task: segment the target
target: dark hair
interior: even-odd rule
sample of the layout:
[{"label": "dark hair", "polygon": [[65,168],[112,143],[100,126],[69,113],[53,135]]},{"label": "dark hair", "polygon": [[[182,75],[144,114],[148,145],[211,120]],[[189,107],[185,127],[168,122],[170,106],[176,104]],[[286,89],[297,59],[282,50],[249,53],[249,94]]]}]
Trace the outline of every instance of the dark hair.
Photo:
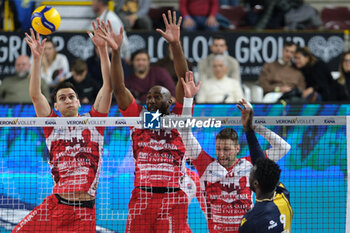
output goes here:
[{"label": "dark hair", "polygon": [[296,51],[296,53],[300,53],[302,56],[307,57],[309,58],[309,62],[308,63],[312,65],[316,63],[317,59],[316,58],[312,53],[307,47],[298,47]]},{"label": "dark hair", "polygon": [[259,184],[260,188],[263,193],[268,193],[274,191],[279,181],[280,177],[281,170],[278,164],[277,164],[273,161],[271,159],[263,158],[259,157],[256,161],[254,165],[256,168],[253,174],[254,174],[253,178],[257,180]]},{"label": "dark hair", "polygon": [[70,82],[60,82],[56,87],[53,92],[53,96],[54,102],[57,102],[57,93],[60,89],[71,88],[75,93],[78,99],[77,89],[76,91],[76,89],[72,83]]},{"label": "dark hair", "polygon": [[286,47],[297,46],[294,42],[290,41],[285,41],[283,47]]},{"label": "dark hair", "polygon": [[216,40],[222,40],[220,39],[225,40],[226,43],[226,37],[221,34],[217,34],[213,36],[213,41]]},{"label": "dark hair", "polygon": [[107,6],[109,1],[110,0],[98,0],[98,2],[100,2],[105,6]]},{"label": "dark hair", "polygon": [[340,57],[339,66],[339,71],[340,75],[338,80],[337,81],[342,84],[345,84],[346,83],[345,76],[345,72],[343,64],[345,59],[345,56],[350,54],[350,51],[348,51],[344,52]]},{"label": "dark hair", "polygon": [[133,61],[135,57],[139,54],[146,54],[148,58],[149,59],[150,59],[149,55],[146,49],[138,49],[140,50],[136,50],[133,54],[132,52],[131,59],[131,61]]},{"label": "dark hair", "polygon": [[73,61],[71,70],[75,72],[76,74],[80,75],[84,72],[87,71],[87,65],[85,61],[80,58],[77,59]]},{"label": "dark hair", "polygon": [[230,128],[226,128],[222,130],[216,135],[216,139],[229,139],[233,141],[234,143],[238,143],[238,136],[237,132],[234,129]]}]

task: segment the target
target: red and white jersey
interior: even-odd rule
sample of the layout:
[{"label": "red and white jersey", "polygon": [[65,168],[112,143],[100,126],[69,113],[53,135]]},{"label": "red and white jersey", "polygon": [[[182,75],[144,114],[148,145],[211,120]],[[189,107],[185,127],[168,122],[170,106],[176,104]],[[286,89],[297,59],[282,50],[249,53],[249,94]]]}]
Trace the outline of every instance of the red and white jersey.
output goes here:
[{"label": "red and white jersey", "polygon": [[[102,159],[104,136],[104,127],[96,127],[83,125],[69,127],[65,126],[51,127],[43,127],[44,134],[46,139],[46,143],[50,154],[49,164],[51,168],[51,174],[55,184],[53,189],[53,193],[70,193],[80,191],[86,192],[92,196],[96,196],[96,193],[100,171],[100,167],[102,163]],[[92,107],[91,111],[83,116],[100,117],[105,117],[109,114],[103,114],[98,112]],[[49,117],[57,117],[59,116],[52,111]]]},{"label": "red and white jersey", "polygon": [[200,154],[196,159],[192,161],[198,171],[202,188],[205,192],[207,207],[207,214],[209,229],[210,233],[217,232],[237,232],[243,215],[252,207],[252,193],[249,187],[249,176],[252,165],[249,157],[239,159],[231,168],[227,169],[220,165],[217,161],[202,150]]},{"label": "red and white jersey", "polygon": [[[169,187],[180,188],[180,179],[184,176],[183,164],[185,149],[182,139],[179,133],[176,129],[158,129],[154,130],[150,129],[142,129],[133,127],[131,130],[131,134],[133,154],[135,165],[135,177],[134,186],[161,187]],[[136,103],[135,98],[125,111],[120,110],[123,116],[135,117],[136,116],[142,116],[143,112],[146,110]],[[177,103],[172,112],[174,114],[180,114],[182,110],[182,104]]]}]

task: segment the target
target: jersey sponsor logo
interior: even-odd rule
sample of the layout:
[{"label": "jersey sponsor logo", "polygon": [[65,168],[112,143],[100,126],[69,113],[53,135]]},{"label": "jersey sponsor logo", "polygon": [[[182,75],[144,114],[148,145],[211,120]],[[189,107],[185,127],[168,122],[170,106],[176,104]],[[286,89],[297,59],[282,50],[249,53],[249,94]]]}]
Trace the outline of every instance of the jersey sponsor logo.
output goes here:
[{"label": "jersey sponsor logo", "polygon": [[232,224],[240,224],[241,220],[241,216],[225,216],[213,215],[213,221],[217,223]]},{"label": "jersey sponsor logo", "polygon": [[92,148],[88,147],[73,147],[75,148],[70,148],[65,151],[61,152],[57,154],[57,159],[58,159],[63,156],[68,156],[73,157],[78,153],[87,153],[91,154],[93,153]]},{"label": "jersey sponsor logo", "polygon": [[157,150],[157,151],[165,149],[176,150],[177,150],[177,146],[173,144],[169,143],[166,143],[166,140],[160,140],[158,141],[151,139],[150,142],[138,142],[137,146],[138,145],[140,147],[149,147],[153,149],[153,150]]},{"label": "jersey sponsor logo", "polygon": [[268,228],[268,230],[270,230],[276,227],[277,227],[277,223],[275,221],[271,220],[270,220]]}]

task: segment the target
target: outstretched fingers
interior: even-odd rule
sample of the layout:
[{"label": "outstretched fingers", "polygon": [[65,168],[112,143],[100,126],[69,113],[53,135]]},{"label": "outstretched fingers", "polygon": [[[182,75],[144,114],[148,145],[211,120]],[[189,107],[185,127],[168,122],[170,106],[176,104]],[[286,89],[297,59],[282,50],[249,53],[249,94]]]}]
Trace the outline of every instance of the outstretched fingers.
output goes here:
[{"label": "outstretched fingers", "polygon": [[167,18],[165,13],[162,14],[162,15],[165,26],[166,29],[169,25],[169,23],[168,18]]}]

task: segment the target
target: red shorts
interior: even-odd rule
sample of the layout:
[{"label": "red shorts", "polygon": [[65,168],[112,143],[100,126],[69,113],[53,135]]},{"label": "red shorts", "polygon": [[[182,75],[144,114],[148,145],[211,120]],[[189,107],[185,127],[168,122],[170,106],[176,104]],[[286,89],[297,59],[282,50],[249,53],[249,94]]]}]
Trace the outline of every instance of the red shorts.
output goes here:
[{"label": "red shorts", "polygon": [[187,221],[188,197],[182,190],[179,190],[174,192],[158,193],[144,191],[136,187],[132,192],[132,196],[129,205],[129,211],[126,229],[126,233],[149,233],[153,232],[160,233],[166,233],[170,232],[175,233],[182,233],[186,227]]},{"label": "red shorts", "polygon": [[12,233],[18,232],[45,233],[73,233],[77,232],[92,233],[96,233],[96,216],[94,203],[90,201],[79,202],[75,202],[73,207],[72,202],[62,199],[60,200],[53,194],[44,199],[43,203],[38,206],[32,211],[13,229]]}]

